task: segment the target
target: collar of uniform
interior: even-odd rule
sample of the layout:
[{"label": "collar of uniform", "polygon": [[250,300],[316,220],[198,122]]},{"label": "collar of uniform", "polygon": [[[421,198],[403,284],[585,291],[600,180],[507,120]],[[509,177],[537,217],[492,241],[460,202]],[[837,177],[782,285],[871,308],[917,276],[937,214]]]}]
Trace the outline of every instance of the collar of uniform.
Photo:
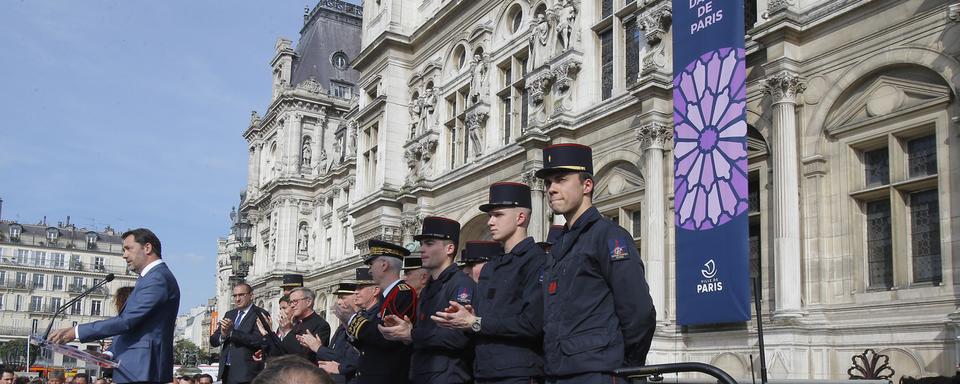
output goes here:
[{"label": "collar of uniform", "polygon": [[388,294],[398,283],[402,281],[402,279],[398,279],[391,284],[384,290],[381,293],[384,298],[386,298]]},{"label": "collar of uniform", "polygon": [[531,247],[535,245],[534,237],[528,237],[524,239],[520,242],[515,245],[508,254],[512,254],[517,256],[521,256],[527,252]]},{"label": "collar of uniform", "polygon": [[593,206],[584,211],[581,215],[574,223],[572,227],[568,227],[565,225],[566,232],[578,232],[584,228],[584,227],[600,218],[601,216],[598,210]]},{"label": "collar of uniform", "polygon": [[456,264],[452,264],[442,272],[435,281],[439,282],[441,284],[449,280],[456,273],[462,273]]},{"label": "collar of uniform", "polygon": [[141,277],[145,276],[149,271],[160,264],[163,264],[164,262],[161,258],[150,263],[141,271],[140,276]]}]

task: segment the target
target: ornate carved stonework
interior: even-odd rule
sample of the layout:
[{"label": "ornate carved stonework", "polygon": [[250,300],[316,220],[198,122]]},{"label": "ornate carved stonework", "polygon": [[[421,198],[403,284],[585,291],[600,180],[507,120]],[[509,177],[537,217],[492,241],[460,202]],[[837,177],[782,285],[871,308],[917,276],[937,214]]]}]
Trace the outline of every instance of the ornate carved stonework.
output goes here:
[{"label": "ornate carved stonework", "polygon": [[315,78],[311,77],[297,84],[296,89],[300,90],[304,90],[308,92],[318,94],[324,91],[322,86]]},{"label": "ornate carved stonework", "polygon": [[438,142],[438,135],[433,132],[426,132],[428,133],[408,142],[405,146],[404,159],[408,168],[408,173],[404,185],[405,188],[411,188],[432,174],[430,161],[436,150]]},{"label": "ornate carved stonework", "polygon": [[554,104],[554,111],[560,113],[573,110],[572,103],[572,88],[577,74],[581,68],[581,64],[578,58],[572,57],[553,66],[552,73],[555,79],[554,88],[556,94],[556,100]]},{"label": "ornate carved stonework", "polygon": [[649,122],[636,129],[637,138],[640,143],[641,149],[662,149],[673,139],[673,131],[672,126],[661,122]]},{"label": "ornate carved stonework", "polygon": [[[480,156],[484,153],[485,137],[485,125],[489,112],[488,114],[489,107],[484,108],[478,108],[466,114],[465,121],[470,143],[470,157],[475,158]],[[477,105],[479,107],[485,106],[485,104]]]},{"label": "ornate carved stonework", "polygon": [[412,212],[404,212],[401,216],[401,226],[404,232],[402,233],[407,237],[411,237],[417,234],[419,234],[421,229],[423,220],[425,215]]},{"label": "ornate carved stonework", "polygon": [[521,179],[522,183],[526,184],[530,187],[532,191],[545,191],[545,186],[543,180],[535,175],[536,169],[532,169],[521,173]]},{"label": "ornate carved stonework", "polygon": [[797,95],[801,94],[805,89],[805,85],[800,77],[796,74],[786,71],[781,72],[767,78],[764,83],[764,92],[772,97],[773,103],[795,103]]},{"label": "ornate carved stonework", "polygon": [[952,4],[948,5],[948,18],[953,21],[956,22],[960,22],[960,3],[955,3],[957,4]]},{"label": "ornate carved stonework", "polygon": [[768,0],[768,14],[772,14],[786,9],[791,6],[795,4],[794,0]]},{"label": "ornate carved stonework", "polygon": [[666,45],[663,40],[664,36],[670,28],[672,19],[672,1],[661,1],[650,7],[644,9],[638,18],[640,25],[644,32],[647,42],[650,47],[643,56],[641,62],[641,74],[648,74],[655,71],[665,69],[667,64]]},{"label": "ornate carved stonework", "polygon": [[552,72],[546,72],[534,77],[527,86],[531,104],[535,106],[539,106],[543,104],[545,94],[549,91],[553,78]]}]

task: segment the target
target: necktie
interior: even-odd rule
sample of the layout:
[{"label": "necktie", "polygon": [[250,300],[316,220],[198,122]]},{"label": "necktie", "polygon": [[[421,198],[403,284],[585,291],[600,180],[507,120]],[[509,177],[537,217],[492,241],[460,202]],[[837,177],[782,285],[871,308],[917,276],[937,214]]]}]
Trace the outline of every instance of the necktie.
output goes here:
[{"label": "necktie", "polygon": [[[234,323],[233,330],[236,331],[236,330],[239,326],[244,314],[244,310],[238,310],[238,313]],[[230,349],[227,350],[226,363],[229,366],[231,362],[231,358]]]}]

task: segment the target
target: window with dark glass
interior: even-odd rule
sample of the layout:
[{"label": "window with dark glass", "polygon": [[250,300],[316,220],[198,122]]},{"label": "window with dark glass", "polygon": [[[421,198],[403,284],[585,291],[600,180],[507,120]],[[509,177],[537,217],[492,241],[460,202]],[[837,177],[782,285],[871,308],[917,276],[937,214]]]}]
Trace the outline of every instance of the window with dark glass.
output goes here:
[{"label": "window with dark glass", "polygon": [[938,191],[934,189],[910,194],[911,248],[912,252],[913,278],[914,282],[927,282],[940,283],[942,278],[941,265],[940,231]]},{"label": "window with dark glass", "polygon": [[601,45],[601,96],[604,101],[612,96],[613,84],[614,61],[613,54],[613,33],[612,29],[607,29],[599,34]]},{"label": "window with dark glass", "polygon": [[867,224],[867,241],[868,283],[870,288],[878,288],[883,289],[892,287],[893,283],[892,238],[891,205],[889,200],[866,202]]},{"label": "window with dark glass", "polygon": [[71,315],[78,315],[82,314],[83,305],[82,300],[75,302],[71,305],[70,312]]},{"label": "window with dark glass", "polygon": [[640,64],[640,32],[639,24],[636,17],[624,23],[625,35],[625,84],[630,85],[635,83],[638,79]]},{"label": "window with dark glass", "polygon": [[[748,244],[749,248],[749,270],[751,279],[756,279],[758,283],[762,282],[761,247],[761,234],[759,222],[749,224]],[[750,289],[752,298],[754,295],[754,289]]]},{"label": "window with dark glass", "polygon": [[97,300],[92,300],[91,303],[91,308],[90,315],[93,316],[100,316],[101,314],[101,301]]},{"label": "window with dark glass", "polygon": [[59,275],[55,275],[53,278],[53,282],[52,287],[53,290],[63,290],[64,288],[64,276]]},{"label": "window with dark glass", "polygon": [[632,234],[634,238],[641,238],[643,233],[642,232],[642,214],[639,208],[631,212],[632,230]]},{"label": "window with dark glass", "polygon": [[890,178],[889,167],[889,155],[887,147],[875,150],[867,151],[863,154],[864,159],[866,183],[868,187],[885,185],[889,183]]},{"label": "window with dark glass", "polygon": [[61,298],[50,298],[50,304],[48,310],[49,312],[53,312],[61,306]]},{"label": "window with dark glass", "polygon": [[613,12],[613,0],[600,0],[601,4],[601,18],[605,18],[611,16]]},{"label": "window with dark glass", "polygon": [[42,308],[43,298],[39,296],[31,296],[30,306],[29,310],[35,312],[40,311]]},{"label": "window with dark glass", "polygon": [[937,173],[936,143],[934,134],[910,140],[907,143],[909,177],[918,177],[932,175]]},{"label": "window with dark glass", "polygon": [[515,6],[513,11],[512,26],[511,33],[515,33],[521,28],[522,24],[522,10],[517,6]]},{"label": "window with dark glass", "polygon": [[45,285],[45,274],[42,274],[37,273],[33,274],[33,285],[32,283],[33,288],[38,289],[43,289]]}]

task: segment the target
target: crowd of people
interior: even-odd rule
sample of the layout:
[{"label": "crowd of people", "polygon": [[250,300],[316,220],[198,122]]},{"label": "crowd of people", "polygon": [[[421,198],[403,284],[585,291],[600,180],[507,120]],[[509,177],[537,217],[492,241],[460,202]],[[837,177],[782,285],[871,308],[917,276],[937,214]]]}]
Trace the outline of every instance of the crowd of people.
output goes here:
[{"label": "crowd of people", "polygon": [[[532,215],[531,187],[517,182],[500,182],[490,185],[488,202],[477,208],[488,215],[487,227],[493,240],[466,239],[462,251],[459,222],[434,215],[423,219],[421,232],[413,238],[419,242],[419,256],[396,244],[375,239],[368,240],[363,266],[355,271],[354,278],[338,283],[335,292],[337,299],[331,309],[339,323],[333,328],[314,311],[316,292],[303,286],[302,275],[283,275],[281,313],[275,327],[267,311],[253,304],[253,287],[243,282],[233,287],[234,309],[225,313],[209,343],[222,349],[219,377],[223,383],[452,383],[621,383],[626,381],[613,372],[619,367],[643,365],[652,340],[656,315],[645,279],[643,265],[631,235],[616,223],[602,217],[592,205],[593,185],[592,149],[578,144],[557,144],[543,149],[544,168],[535,172],[544,182],[551,210],[567,219],[565,225],[552,227],[549,235],[539,243],[526,232]],[[283,368],[297,362],[298,380],[288,380]]]}]

